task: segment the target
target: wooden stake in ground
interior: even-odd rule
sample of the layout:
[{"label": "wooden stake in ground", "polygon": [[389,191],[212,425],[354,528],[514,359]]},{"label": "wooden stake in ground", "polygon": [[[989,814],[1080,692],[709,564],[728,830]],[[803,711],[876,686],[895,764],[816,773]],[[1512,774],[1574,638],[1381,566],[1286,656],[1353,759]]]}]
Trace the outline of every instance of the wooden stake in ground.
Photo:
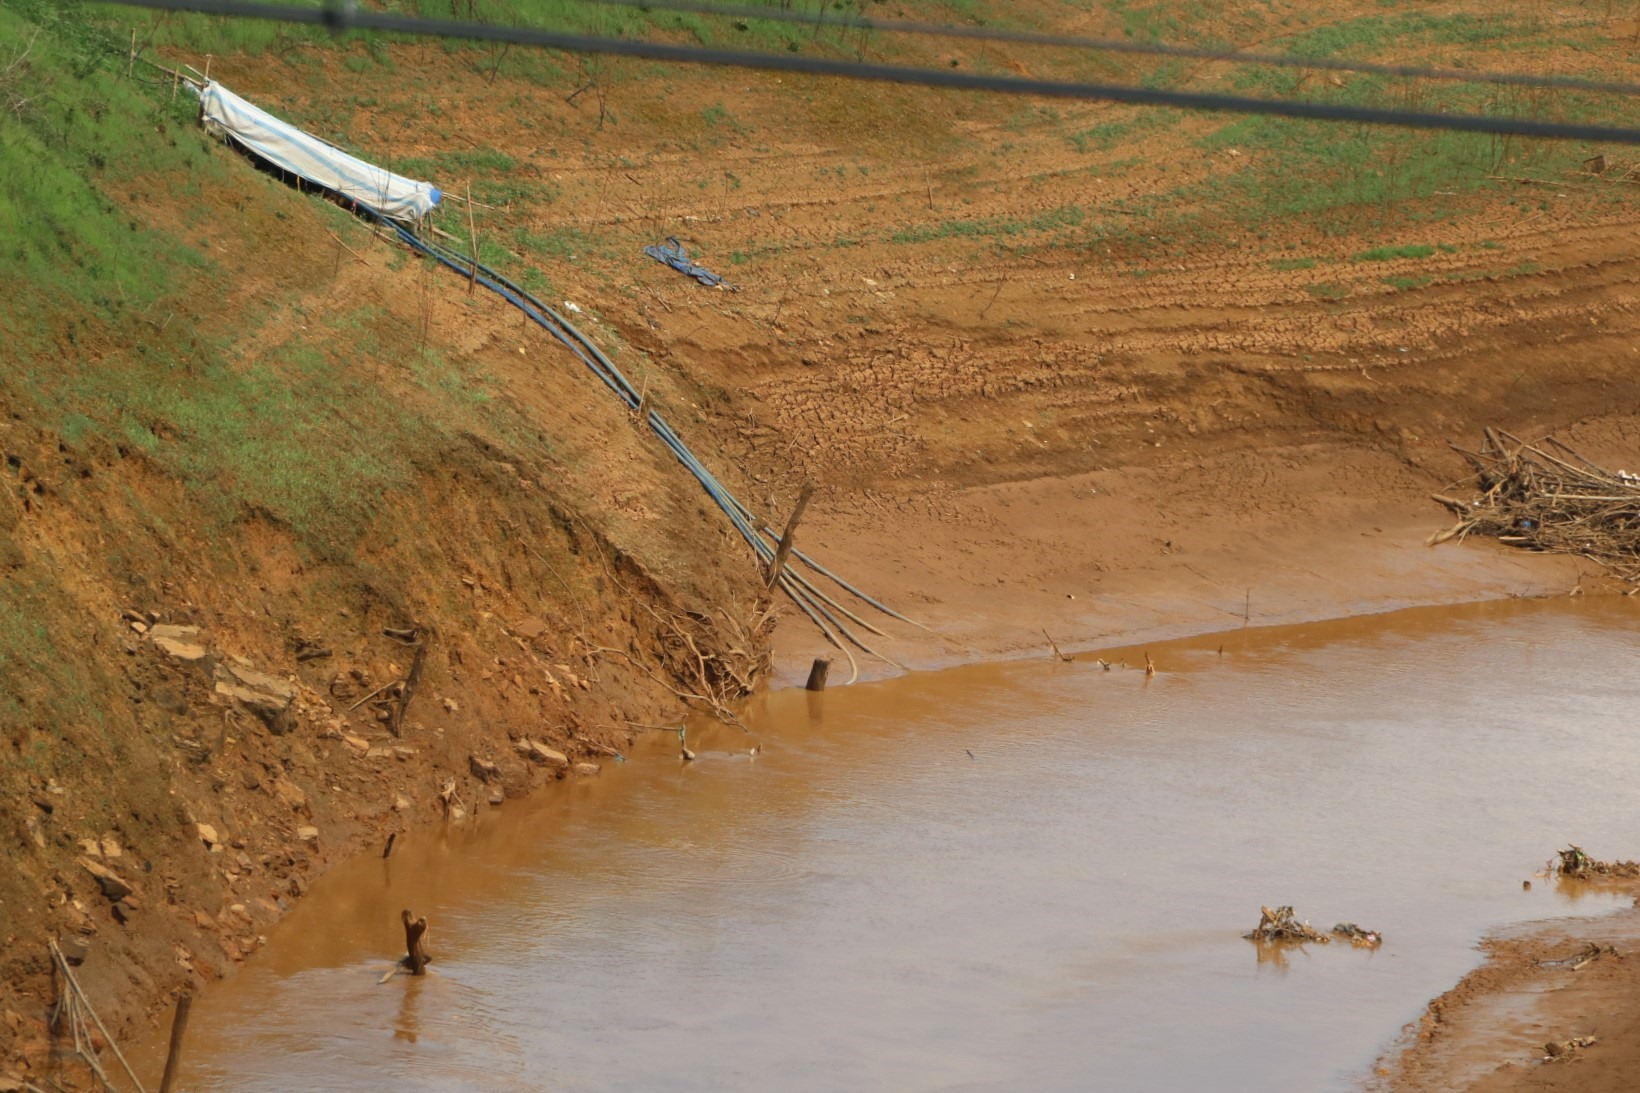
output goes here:
[{"label": "wooden stake in ground", "polygon": [[1045,629],[1042,630],[1044,636],[1048,641],[1055,657],[1060,660],[1066,662],[1070,662],[1074,661],[1074,655],[1068,655],[1063,653]]},{"label": "wooden stake in ground", "polygon": [[427,929],[427,921],[425,917],[415,918],[410,910],[404,909],[401,914],[405,932],[407,953],[404,962],[412,975],[419,976],[423,975],[425,966],[431,959],[425,948],[425,936]]},{"label": "wooden stake in ground", "polygon": [[812,662],[810,674],[805,685],[806,690],[812,692],[820,692],[825,689],[831,661],[825,658],[817,658]]},{"label": "wooden stake in ground", "polygon": [[798,524],[814,492],[813,484],[804,484],[786,528],[778,544],[775,555],[770,564],[766,586],[770,591],[775,587],[783,573],[793,546]]},{"label": "wooden stake in ground", "polygon": [[469,237],[471,261],[471,266],[469,286],[469,295],[473,294],[476,288],[476,279],[478,271],[479,259],[478,240],[474,218],[470,182],[466,183],[466,201],[469,224]]},{"label": "wooden stake in ground", "polygon": [[159,1088],[159,1093],[170,1093],[180,1064],[181,1048],[190,1011],[192,998],[191,993],[185,992],[179,996],[170,1037],[167,1059]]},{"label": "wooden stake in ground", "polygon": [[390,712],[389,729],[394,737],[402,737],[402,724],[404,715],[409,705],[421,676],[425,660],[428,638],[424,635],[418,643],[410,671],[401,688],[397,702]]}]

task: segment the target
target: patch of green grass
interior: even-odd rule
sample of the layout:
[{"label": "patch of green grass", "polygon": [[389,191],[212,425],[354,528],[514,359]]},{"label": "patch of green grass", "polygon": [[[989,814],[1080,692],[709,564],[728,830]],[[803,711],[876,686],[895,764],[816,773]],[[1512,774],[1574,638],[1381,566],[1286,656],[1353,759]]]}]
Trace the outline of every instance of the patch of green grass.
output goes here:
[{"label": "patch of green grass", "polygon": [[1127,118],[1101,123],[1079,133],[1072,134],[1066,138],[1078,152],[1108,151],[1124,140],[1166,130],[1178,124],[1186,115],[1181,111],[1165,108],[1140,110]]},{"label": "patch of green grass", "polygon": [[1421,259],[1430,257],[1436,253],[1435,246],[1421,245],[1380,246],[1354,254],[1351,260],[1357,262],[1378,262],[1405,259]]},{"label": "patch of green grass", "polygon": [[1139,81],[1140,86],[1149,89],[1164,89],[1176,86],[1187,71],[1187,64],[1182,60],[1171,60],[1155,66],[1143,74]]},{"label": "patch of green grass", "polygon": [[533,232],[524,228],[515,229],[511,237],[513,242],[529,256],[545,257],[565,261],[576,261],[587,256],[609,258],[616,254],[605,238],[568,226],[560,226],[544,232]]},{"label": "patch of green grass", "polygon": [[26,99],[20,108],[0,110],[0,249],[9,282],[37,290],[39,297],[83,303],[107,318],[152,307],[172,281],[171,266],[207,266],[213,260],[149,228],[109,196],[121,179],[171,170],[184,180],[219,171],[185,101],[145,96],[108,60],[119,46],[112,32],[75,5],[11,0],[0,8],[0,68],[11,66],[0,89]]},{"label": "patch of green grass", "polygon": [[1322,282],[1307,286],[1306,291],[1311,295],[1319,299],[1331,301],[1339,300],[1348,296],[1350,292],[1349,287],[1331,282]]},{"label": "patch of green grass", "polygon": [[517,169],[517,163],[510,155],[494,149],[456,149],[438,152],[426,157],[402,157],[395,159],[392,165],[395,171],[409,176],[422,177],[469,175],[476,173],[506,173]]},{"label": "patch of green grass", "polygon": [[1318,260],[1313,257],[1302,257],[1300,258],[1280,258],[1270,260],[1270,265],[1274,268],[1281,271],[1294,271],[1311,269],[1316,267]]},{"label": "patch of green grass", "polygon": [[1432,282],[1433,278],[1427,275],[1418,276],[1398,275],[1391,275],[1382,278],[1381,282],[1398,290],[1405,290],[1419,288],[1426,286]]},{"label": "patch of green grass", "polygon": [[[175,486],[197,534],[213,535],[251,517],[277,522],[322,556],[347,555],[393,493],[406,487],[453,431],[477,427],[471,415],[488,406],[489,381],[465,363],[406,350],[407,331],[377,308],[363,307],[310,330],[300,309],[263,332],[269,314],[313,289],[306,283],[273,292],[229,322],[202,304],[220,290],[218,263],[255,263],[257,254],[232,251],[256,233],[245,219],[262,218],[271,230],[317,232],[320,222],[360,247],[364,229],[336,208],[289,191],[205,140],[185,96],[172,103],[169,87],[125,78],[127,34],[87,4],[38,0],[0,0],[0,67],[17,57],[8,77],[29,88],[29,103],[0,112],[0,246],[9,276],[7,293],[0,294],[0,338],[9,367],[0,370],[0,402],[74,451],[137,453]],[[159,184],[184,198],[169,204],[184,220],[174,231],[152,227],[136,204]],[[376,361],[407,367],[426,399],[383,399]],[[451,154],[446,161],[494,173],[513,169],[510,156],[481,150]],[[507,262],[508,252],[480,232],[482,257]],[[207,192],[242,195],[240,205],[185,200]],[[497,433],[511,426],[496,418],[487,423]]]},{"label": "patch of green grass", "polygon": [[720,102],[706,107],[702,112],[702,119],[708,129],[724,128],[739,134],[746,133],[746,127]]}]

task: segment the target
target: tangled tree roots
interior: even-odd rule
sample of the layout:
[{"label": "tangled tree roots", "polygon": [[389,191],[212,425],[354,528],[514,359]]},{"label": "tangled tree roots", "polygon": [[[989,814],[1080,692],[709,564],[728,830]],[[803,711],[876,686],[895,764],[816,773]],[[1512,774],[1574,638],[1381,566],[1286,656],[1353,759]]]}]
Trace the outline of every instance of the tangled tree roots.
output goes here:
[{"label": "tangled tree roots", "polygon": [[1487,429],[1481,450],[1473,452],[1453,446],[1475,467],[1479,497],[1467,501],[1443,493],[1432,497],[1453,511],[1459,522],[1427,540],[1432,545],[1474,534],[1492,536],[1504,543],[1535,551],[1581,555],[1599,564],[1624,581],[1640,584],[1640,476],[1602,468],[1552,437],[1531,445],[1501,430]]}]

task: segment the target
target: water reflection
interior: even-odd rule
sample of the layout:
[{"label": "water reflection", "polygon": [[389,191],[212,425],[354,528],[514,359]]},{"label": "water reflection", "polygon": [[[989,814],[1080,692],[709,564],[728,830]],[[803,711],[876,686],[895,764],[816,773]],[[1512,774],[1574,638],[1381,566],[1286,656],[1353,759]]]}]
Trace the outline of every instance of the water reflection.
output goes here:
[{"label": "water reflection", "polygon": [[[1633,856],[1632,789],[1640,773],[1626,713],[1640,696],[1631,600],[1424,612],[1151,646],[1160,674],[1049,661],[981,667],[825,692],[767,695],[746,716],[755,736],[707,723],[689,730],[698,761],[680,764],[675,735],[646,733],[630,762],[477,822],[411,833],[388,861],[351,862],[317,884],[252,965],[196,1007],[186,1081],[190,1089],[791,1089],[1319,1089],[1347,1087],[1399,1027],[1475,962],[1475,938],[1494,924],[1614,905],[1589,884],[1520,885],[1567,837],[1612,856]],[[1241,936],[1261,906],[1279,903],[1316,922],[1355,920],[1386,932],[1385,948],[1250,946]],[[402,942],[401,907],[425,910],[438,936],[436,976],[376,981]],[[1577,769],[1575,793],[1540,772]],[[1105,655],[1142,667],[1143,649]]]},{"label": "water reflection", "polygon": [[417,1015],[417,1009],[426,980],[424,977],[411,977],[402,989],[400,1004],[394,1026],[394,1038],[412,1043],[418,1042],[420,1035],[420,1027]]}]

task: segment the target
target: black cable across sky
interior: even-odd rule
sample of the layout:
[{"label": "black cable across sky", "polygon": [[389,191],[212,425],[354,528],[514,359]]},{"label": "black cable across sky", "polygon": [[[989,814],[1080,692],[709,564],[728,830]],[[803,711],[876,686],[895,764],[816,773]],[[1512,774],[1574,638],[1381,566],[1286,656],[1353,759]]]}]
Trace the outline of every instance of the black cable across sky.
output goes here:
[{"label": "black cable across sky", "polygon": [[1326,121],[1480,133],[1494,135],[1640,145],[1640,129],[1470,114],[1434,113],[1109,84],[973,74],[954,71],[825,58],[792,53],[772,53],[612,38],[523,27],[415,18],[357,9],[351,2],[312,9],[237,0],[115,0],[127,6],[325,26],[336,32],[360,30],[515,44],[578,53],[606,54],[651,60],[833,77],[965,91],[983,91],[1049,98],[1108,102]]}]

